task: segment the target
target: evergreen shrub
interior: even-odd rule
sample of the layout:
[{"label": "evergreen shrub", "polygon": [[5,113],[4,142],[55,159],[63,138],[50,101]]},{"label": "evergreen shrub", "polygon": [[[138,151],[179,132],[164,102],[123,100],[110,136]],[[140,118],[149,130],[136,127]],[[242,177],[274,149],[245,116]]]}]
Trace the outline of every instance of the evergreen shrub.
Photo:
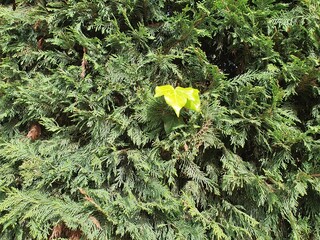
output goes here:
[{"label": "evergreen shrub", "polygon": [[[279,1],[275,0],[81,0],[17,0],[13,1],[1,1],[0,10],[0,238],[9,240],[76,239],[149,239],[261,239],[320,239],[320,21],[320,0]],[[164,85],[198,89],[201,102],[201,113],[183,108],[178,116],[162,97],[155,98],[155,87]]]}]

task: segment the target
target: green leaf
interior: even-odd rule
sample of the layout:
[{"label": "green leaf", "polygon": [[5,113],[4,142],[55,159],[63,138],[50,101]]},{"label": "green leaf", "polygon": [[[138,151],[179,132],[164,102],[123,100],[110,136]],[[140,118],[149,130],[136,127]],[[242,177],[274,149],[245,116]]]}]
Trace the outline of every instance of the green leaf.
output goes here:
[{"label": "green leaf", "polygon": [[180,92],[178,93],[185,94],[187,98],[187,101],[185,107],[191,110],[193,110],[197,112],[200,112],[200,105],[199,90],[192,88],[185,88],[177,87],[176,90]]},{"label": "green leaf", "polygon": [[154,97],[159,97],[165,95],[170,92],[173,92],[174,90],[174,88],[170,85],[165,85],[161,86],[157,86],[155,90],[155,94]]},{"label": "green leaf", "polygon": [[157,86],[155,90],[155,96],[153,97],[157,97],[164,96],[166,103],[173,108],[177,116],[179,117],[180,111],[184,106],[189,109],[192,110],[199,112],[200,110],[200,105],[199,90],[192,88],[184,88],[180,87],[174,88],[170,85],[165,85],[161,86]]},{"label": "green leaf", "polygon": [[164,117],[163,121],[164,123],[164,127],[165,131],[167,134],[176,129],[184,126],[185,125],[184,121],[180,118],[177,118],[172,115],[167,115],[169,116]]}]

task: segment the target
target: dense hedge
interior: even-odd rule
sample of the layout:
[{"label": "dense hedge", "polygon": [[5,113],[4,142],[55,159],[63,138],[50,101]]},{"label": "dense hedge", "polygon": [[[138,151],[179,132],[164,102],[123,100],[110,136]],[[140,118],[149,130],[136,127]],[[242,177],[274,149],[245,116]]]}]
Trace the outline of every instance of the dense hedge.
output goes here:
[{"label": "dense hedge", "polygon": [[[158,0],[82,0],[54,1],[19,0],[13,1],[1,1],[0,10],[0,239],[149,239],[320,239],[320,112],[320,5],[318,0],[281,1],[271,0]],[[201,101],[201,113],[183,109],[179,118],[162,98],[154,98],[155,86],[166,85],[199,88]]]}]

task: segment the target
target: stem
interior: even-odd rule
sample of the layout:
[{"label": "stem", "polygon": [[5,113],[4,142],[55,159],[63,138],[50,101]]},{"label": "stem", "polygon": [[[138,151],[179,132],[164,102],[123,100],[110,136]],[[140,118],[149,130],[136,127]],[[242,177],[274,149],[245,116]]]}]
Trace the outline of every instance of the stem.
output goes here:
[{"label": "stem", "polygon": [[310,176],[315,177],[320,177],[320,173],[315,173],[317,174],[310,174]]}]

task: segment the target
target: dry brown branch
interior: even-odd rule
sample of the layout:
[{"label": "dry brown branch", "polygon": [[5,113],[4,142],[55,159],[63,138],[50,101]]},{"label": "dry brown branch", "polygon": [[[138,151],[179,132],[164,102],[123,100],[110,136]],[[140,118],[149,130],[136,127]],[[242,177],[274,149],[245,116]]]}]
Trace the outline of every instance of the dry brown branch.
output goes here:
[{"label": "dry brown branch", "polygon": [[98,219],[93,216],[90,216],[89,218],[94,224],[98,229],[102,229],[101,226],[101,225]]},{"label": "dry brown branch", "polygon": [[317,174],[310,174],[310,176],[315,177],[320,177],[320,173],[315,173]]},{"label": "dry brown branch", "polygon": [[86,59],[86,56],[87,50],[84,46],[83,48],[83,54],[81,66],[82,71],[80,75],[81,78],[84,78],[86,75],[86,70],[88,63]]},{"label": "dry brown branch", "polygon": [[36,124],[32,124],[29,131],[27,135],[27,139],[28,138],[32,140],[35,140],[39,138],[41,134],[41,128],[39,124],[35,123]]},{"label": "dry brown branch", "polygon": [[64,229],[64,224],[61,223],[57,224],[57,225],[53,227],[52,233],[49,239],[50,240],[54,239],[59,238],[62,236],[62,233]]}]

